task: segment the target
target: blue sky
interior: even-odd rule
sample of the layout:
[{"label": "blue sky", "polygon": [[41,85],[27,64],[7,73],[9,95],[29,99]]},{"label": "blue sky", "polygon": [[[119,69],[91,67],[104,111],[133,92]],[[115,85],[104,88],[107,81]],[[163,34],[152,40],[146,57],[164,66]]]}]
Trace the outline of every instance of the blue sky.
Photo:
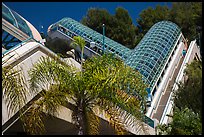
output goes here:
[{"label": "blue sky", "polygon": [[[155,8],[157,4],[158,5],[166,5],[171,8],[171,2],[4,2],[8,7],[15,11],[27,20],[36,27],[36,29],[44,31],[45,34],[47,31],[48,26],[58,21],[64,17],[70,17],[78,21],[80,21],[81,20],[83,16],[85,16],[89,8],[94,7],[107,9],[111,14],[115,14],[115,9],[118,7],[122,7],[128,10],[129,14],[132,18],[133,23],[136,25],[136,18],[140,17],[139,16],[139,13],[144,9],[151,7]],[[41,27],[39,26],[43,26],[43,30]]]}]

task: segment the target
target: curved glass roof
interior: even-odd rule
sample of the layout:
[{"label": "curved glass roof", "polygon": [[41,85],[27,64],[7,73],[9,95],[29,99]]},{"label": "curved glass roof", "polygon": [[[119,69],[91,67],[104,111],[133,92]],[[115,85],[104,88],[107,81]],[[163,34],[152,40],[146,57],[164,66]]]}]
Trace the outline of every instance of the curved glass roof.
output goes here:
[{"label": "curved glass roof", "polygon": [[[92,42],[95,42],[97,47],[100,49],[102,49],[103,37],[103,35],[78,22],[70,18],[66,18],[68,17],[62,19],[53,25],[52,24],[51,30],[55,28],[57,26],[55,25],[60,25],[70,30],[78,35],[79,35],[85,39],[86,40],[88,40]],[[105,44],[105,49],[108,50],[108,51],[116,54],[123,59],[126,59],[130,54],[131,50],[128,48],[127,48],[121,44],[118,44],[120,43],[114,41],[107,37],[104,38]]]},{"label": "curved glass roof", "polygon": [[26,22],[22,19],[22,17],[15,12],[10,9],[3,3],[2,4],[2,18],[4,19],[19,29],[23,32],[27,34],[28,36],[32,37],[32,33]]},{"label": "curved glass roof", "polygon": [[149,84],[151,90],[154,85],[160,74],[162,69],[163,69],[164,65],[172,50],[178,38],[181,33],[181,31],[177,25],[169,21],[162,21],[153,25],[149,31],[148,31],[140,42],[132,52],[126,60],[126,64],[142,73],[147,84]]},{"label": "curved glass roof", "polygon": [[[138,70],[144,77],[143,78],[145,82],[150,85],[149,86],[150,90],[152,90],[152,88],[156,82],[170,54],[173,49],[175,44],[178,39],[179,35],[181,34],[181,30],[179,28],[176,24],[169,21],[162,21],[153,25],[140,42],[136,47],[136,48],[132,50],[106,37],[105,38],[105,46],[106,50],[110,52],[115,53],[125,61],[125,63],[134,69]],[[93,30],[70,18],[64,18],[59,21],[51,26],[51,30],[55,30],[56,27],[61,25],[63,27],[78,35],[79,35],[90,42],[95,42],[97,47],[102,50],[102,41],[103,35]]]}]

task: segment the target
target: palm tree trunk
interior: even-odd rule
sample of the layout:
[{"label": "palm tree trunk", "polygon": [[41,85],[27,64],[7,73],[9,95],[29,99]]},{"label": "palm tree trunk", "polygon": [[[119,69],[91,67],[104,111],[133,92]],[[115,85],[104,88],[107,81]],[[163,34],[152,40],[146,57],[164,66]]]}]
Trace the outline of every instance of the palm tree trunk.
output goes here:
[{"label": "palm tree trunk", "polygon": [[81,50],[81,77],[83,74],[83,52],[84,52],[82,48]]},{"label": "palm tree trunk", "polygon": [[83,100],[82,98],[79,102],[78,111],[77,118],[79,129],[78,135],[85,135],[86,134],[85,119],[85,114],[83,110],[84,110],[83,107]]},{"label": "palm tree trunk", "polygon": [[83,52],[84,52],[82,48],[81,55],[81,72],[83,68]]}]

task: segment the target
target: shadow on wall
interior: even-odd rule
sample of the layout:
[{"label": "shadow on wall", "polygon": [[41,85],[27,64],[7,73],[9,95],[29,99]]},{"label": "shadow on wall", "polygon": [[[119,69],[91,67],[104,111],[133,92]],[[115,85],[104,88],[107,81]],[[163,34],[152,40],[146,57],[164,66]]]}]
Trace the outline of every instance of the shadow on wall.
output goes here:
[{"label": "shadow on wall", "polygon": [[[47,132],[43,135],[77,135],[78,131],[76,127],[72,124],[61,119],[49,116],[45,118],[45,127]],[[26,135],[26,134],[23,130],[22,123],[19,119],[15,124],[10,127],[4,134],[5,135]],[[107,121],[103,120],[101,120],[100,126],[101,126],[99,134],[102,135],[115,135],[114,131]],[[127,133],[130,134],[132,133]]]}]

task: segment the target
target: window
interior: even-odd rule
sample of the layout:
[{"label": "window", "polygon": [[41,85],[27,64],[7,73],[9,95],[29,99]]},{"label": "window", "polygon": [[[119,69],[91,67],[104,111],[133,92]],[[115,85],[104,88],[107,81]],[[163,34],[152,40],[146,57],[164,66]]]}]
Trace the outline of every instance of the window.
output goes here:
[{"label": "window", "polygon": [[157,87],[159,87],[161,80],[159,79],[157,83]]},{"label": "window", "polygon": [[151,65],[150,63],[149,66],[152,70],[153,66],[152,63]]},{"label": "window", "polygon": [[153,94],[153,97],[156,91],[156,87],[155,87],[152,94]]}]

